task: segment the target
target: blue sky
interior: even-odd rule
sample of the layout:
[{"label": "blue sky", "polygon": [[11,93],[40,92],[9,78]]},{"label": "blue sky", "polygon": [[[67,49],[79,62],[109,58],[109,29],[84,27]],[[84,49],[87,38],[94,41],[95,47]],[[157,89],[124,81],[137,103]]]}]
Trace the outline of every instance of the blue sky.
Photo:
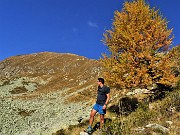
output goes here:
[{"label": "blue sky", "polygon": [[[47,51],[50,52],[67,53],[71,53],[86,57],[92,59],[98,59],[103,56],[101,54],[107,52],[107,48],[101,41],[103,37],[104,31],[111,28],[113,18],[115,10],[121,11],[124,0],[0,0],[0,60],[3,60],[9,57],[19,55],[35,53]],[[173,41],[173,45],[180,44],[180,15],[179,17],[180,10],[179,6],[180,2],[179,0],[146,0],[152,7],[156,7],[156,9],[160,9],[161,14],[170,22],[168,24],[169,28],[174,28],[173,33],[175,37]]]}]

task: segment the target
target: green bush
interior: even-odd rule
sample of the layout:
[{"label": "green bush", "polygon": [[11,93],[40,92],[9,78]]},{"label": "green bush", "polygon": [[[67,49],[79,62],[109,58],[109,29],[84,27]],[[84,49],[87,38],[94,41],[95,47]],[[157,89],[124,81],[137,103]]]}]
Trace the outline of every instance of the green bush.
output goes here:
[{"label": "green bush", "polygon": [[128,126],[133,127],[138,127],[142,126],[146,124],[148,124],[148,122],[154,119],[156,115],[156,112],[152,111],[149,110],[148,105],[142,104],[140,104],[136,111],[131,114],[127,117],[127,120]]},{"label": "green bush", "polygon": [[113,121],[109,123],[106,123],[103,129],[103,135],[128,135],[133,133],[135,131],[131,130],[134,129],[138,127],[141,127],[147,124],[155,119],[156,119],[156,112],[152,111],[149,110],[148,105],[142,104],[140,104],[136,111],[131,113],[131,114],[126,117],[125,116],[117,117],[116,120]]},{"label": "green bush", "polygon": [[174,90],[173,92],[169,93],[165,99],[156,104],[156,109],[159,110],[159,111],[163,117],[168,117],[173,114],[174,110],[175,111],[179,112],[180,110],[180,94],[179,90]]}]

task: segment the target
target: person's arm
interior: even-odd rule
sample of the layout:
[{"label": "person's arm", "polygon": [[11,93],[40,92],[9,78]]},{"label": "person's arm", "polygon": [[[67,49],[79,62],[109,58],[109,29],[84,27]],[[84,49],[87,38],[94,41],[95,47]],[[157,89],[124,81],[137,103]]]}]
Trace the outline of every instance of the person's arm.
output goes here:
[{"label": "person's arm", "polygon": [[106,94],[107,98],[105,103],[103,107],[103,109],[106,109],[108,103],[110,99],[110,93]]}]

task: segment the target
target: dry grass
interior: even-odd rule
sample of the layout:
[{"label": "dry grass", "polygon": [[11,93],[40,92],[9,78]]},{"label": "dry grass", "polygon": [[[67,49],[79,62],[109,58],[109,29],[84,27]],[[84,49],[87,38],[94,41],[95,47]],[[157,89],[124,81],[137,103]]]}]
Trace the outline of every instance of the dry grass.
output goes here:
[{"label": "dry grass", "polygon": [[[85,101],[89,100],[88,94],[91,99],[94,95],[94,90],[96,92],[95,83],[101,71],[102,66],[99,61],[95,60],[91,60],[84,57],[72,54],[64,54],[47,52],[38,53],[27,55],[22,55],[11,57],[1,62],[3,68],[1,69],[0,75],[2,80],[6,80],[3,85],[9,85],[9,82],[12,80],[23,77],[36,78],[34,82],[39,87],[29,95],[24,87],[16,88],[10,92],[13,94],[13,98],[17,98],[28,99],[35,98],[41,94],[48,94],[49,92],[62,91],[64,96],[71,94],[71,96],[67,97],[66,101],[71,102],[79,102],[78,96]],[[42,84],[38,83],[42,80],[46,81],[46,84]],[[81,89],[85,89],[78,92],[75,92]],[[24,95],[17,95],[21,93],[24,93]],[[23,81],[28,83],[27,79]],[[8,71],[8,75],[6,74]]]},{"label": "dry grass", "polygon": [[25,93],[29,91],[23,86],[24,87],[17,87],[15,88],[11,91],[9,92],[12,94],[16,94]]},{"label": "dry grass", "polygon": [[[104,129],[104,135],[109,134],[126,135],[131,135],[129,134],[138,135],[153,135],[154,133],[161,134],[166,134],[161,132],[163,131],[144,127],[148,124],[155,123],[163,126],[169,129],[170,129],[169,134],[170,135],[179,135],[180,131],[180,115],[179,111],[180,103],[180,90],[175,90],[167,95],[164,99],[155,101],[155,102],[148,104],[141,103],[136,111],[132,112],[128,116],[120,115],[114,120],[106,125]],[[142,131],[137,131],[138,128],[146,128]],[[167,120],[172,122],[172,124],[168,124]],[[148,107],[151,106],[150,108]]]},{"label": "dry grass", "polygon": [[29,111],[23,110],[19,110],[18,114],[24,117],[29,116],[33,113],[35,112],[35,110]]}]

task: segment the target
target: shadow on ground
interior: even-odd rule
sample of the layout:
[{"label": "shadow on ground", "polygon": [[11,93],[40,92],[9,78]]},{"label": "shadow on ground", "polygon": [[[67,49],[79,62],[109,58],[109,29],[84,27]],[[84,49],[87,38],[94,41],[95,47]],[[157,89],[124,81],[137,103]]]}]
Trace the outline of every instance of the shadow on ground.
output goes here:
[{"label": "shadow on ground", "polygon": [[[97,122],[94,126],[93,128],[93,132],[99,129],[100,129],[100,122]],[[112,120],[108,118],[105,118],[104,123],[105,125],[107,122],[111,122]]]},{"label": "shadow on ground", "polygon": [[110,109],[107,109],[111,112],[116,113],[118,115],[128,115],[132,112],[136,110],[138,107],[138,100],[137,98],[123,97],[124,98],[120,98],[118,104],[116,104],[108,108]]}]

